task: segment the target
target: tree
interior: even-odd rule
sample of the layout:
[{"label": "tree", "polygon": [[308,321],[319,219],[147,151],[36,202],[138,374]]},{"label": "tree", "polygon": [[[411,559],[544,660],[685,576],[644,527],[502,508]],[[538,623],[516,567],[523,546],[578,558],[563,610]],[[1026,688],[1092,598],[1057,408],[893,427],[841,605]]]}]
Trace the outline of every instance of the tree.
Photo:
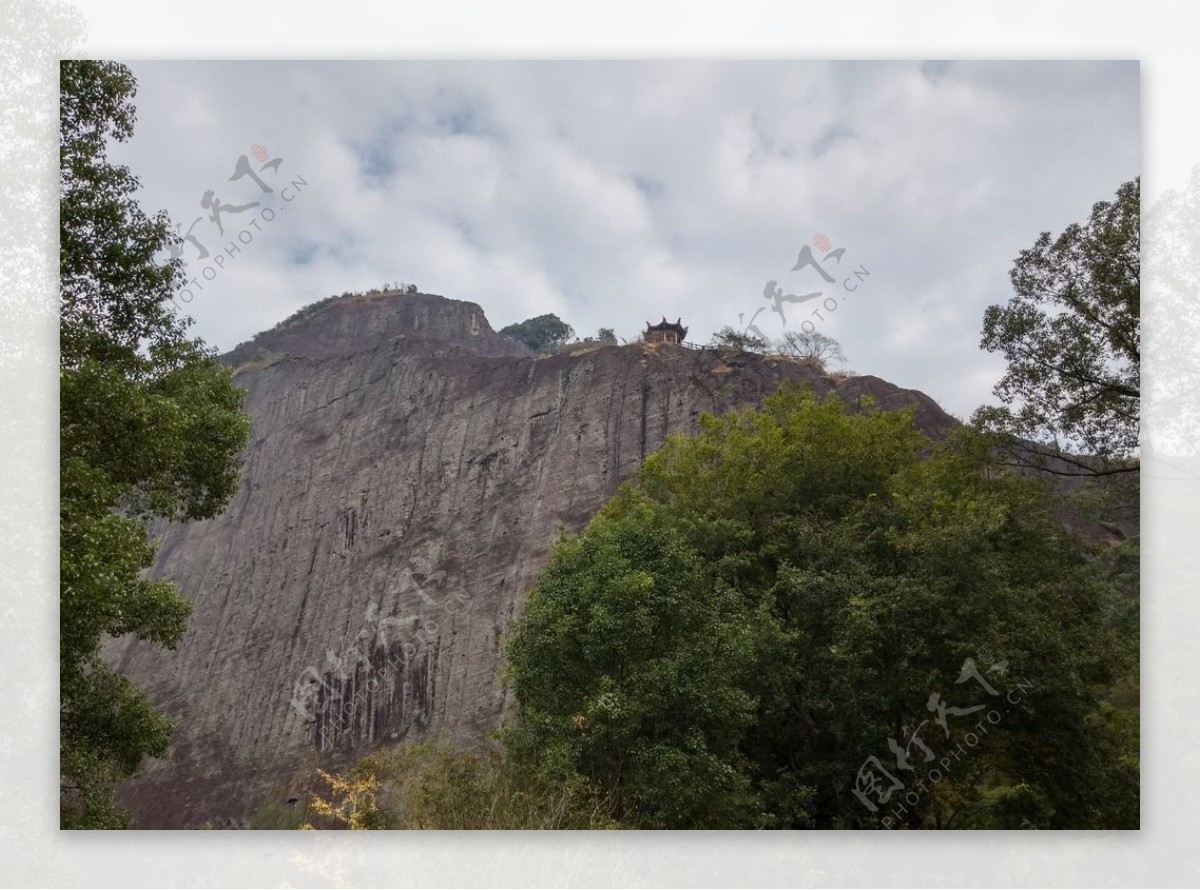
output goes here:
[{"label": "tree", "polygon": [[770,345],[767,341],[754,335],[738,332],[732,328],[727,326],[713,336],[711,345],[721,349],[728,349],[761,354],[765,352]]},{"label": "tree", "polygon": [[349,772],[341,777],[318,770],[319,777],[335,792],[326,802],[317,797],[308,809],[329,818],[300,824],[294,813],[270,804],[259,811],[258,821],[264,827],[318,828],[317,821],[335,828],[368,829],[474,830],[587,829],[620,828],[608,813],[607,802],[585,786],[546,781],[514,769],[514,763],[495,750],[472,751],[458,750],[444,742],[426,740],[419,742],[406,741],[375,750],[359,760]]},{"label": "tree", "polygon": [[605,328],[603,327],[598,330],[597,337],[598,342],[604,345],[616,345],[618,341],[613,328]]},{"label": "tree", "polygon": [[[311,811],[326,818],[336,827],[343,826],[350,830],[369,830],[389,827],[375,799],[381,782],[372,774],[356,776],[341,776],[318,769],[318,775],[329,786],[330,800],[314,794],[310,802]],[[309,820],[300,826],[301,830],[317,830]]]},{"label": "tree", "polygon": [[780,354],[790,356],[812,365],[820,370],[824,371],[830,361],[845,362],[845,357],[837,340],[816,330],[811,332],[799,331],[787,331],[776,346]]},{"label": "tree", "polygon": [[[1121,184],[1113,201],[1096,203],[1086,224],[1072,224],[1055,239],[1047,231],[1017,257],[1010,276],[1015,293],[1006,306],[990,305],[984,316],[982,348],[1004,355],[1009,369],[993,390],[1005,406],[979,409],[974,418],[975,424],[1022,443],[1011,451],[1019,462],[1075,476],[1137,472],[1140,403],[1140,179]],[[1070,452],[1082,452],[1093,459],[1077,460]]]},{"label": "tree", "polygon": [[[896,828],[1133,826],[1137,807],[1136,732],[1106,709],[1102,693],[1136,662],[1136,640],[1108,619],[1117,593],[1104,565],[1056,519],[1041,482],[996,471],[980,438],[964,430],[923,458],[931,443],[913,428],[911,411],[881,412],[864,402],[855,414],[834,397],[820,401],[808,390],[782,387],[758,409],[705,418],[695,439],[669,438],[578,536],[560,540],[511,636],[507,663],[518,703],[511,753],[530,769],[594,783],[616,801],[622,823],[643,827],[873,827],[887,814]],[[871,756],[903,778],[906,795],[925,779],[929,788],[901,814],[871,813],[854,791],[873,791],[863,777]],[[961,748],[934,782],[916,737],[934,754],[933,767]],[[947,724],[944,733],[933,707],[935,693]],[[898,765],[897,753],[909,755],[911,774]],[[969,721],[960,710],[984,703]]]},{"label": "tree", "polygon": [[563,322],[554,314],[547,314],[509,325],[501,329],[499,333],[521,342],[534,351],[551,351],[563,345],[575,335],[574,329]]},{"label": "tree", "polygon": [[525,617],[508,650],[521,707],[521,727],[509,735],[540,764],[562,766],[569,785],[574,772],[612,794],[620,810],[645,827],[724,827],[735,812],[748,820],[753,802],[746,777],[731,765],[738,761],[737,743],[753,719],[754,701],[746,689],[753,664],[755,613],[729,586],[716,586],[703,570],[697,552],[672,525],[666,508],[647,503],[595,523],[582,538],[563,540],[527,603]]},{"label": "tree", "polygon": [[127,140],[133,129],[135,80],[126,67],[109,62],[65,61],[61,63],[60,308],[60,543],[61,821],[68,828],[123,828],[127,816],[115,805],[115,783],[134,773],[143,757],[165,754],[173,726],[132,682],[112,670],[99,656],[102,639],[130,634],[171,648],[181,639],[190,607],[168,580],[143,578],[156,550],[147,533],[147,519],[188,520],[215,516],[236,489],[249,424],[230,374],[201,342],[186,337],[187,319],[179,319],[167,308],[172,294],[184,281],[179,259],[158,263],[155,257],[174,241],[165,214],[148,217],[133,199],[138,182],[127,169],[106,160],[107,139]]}]

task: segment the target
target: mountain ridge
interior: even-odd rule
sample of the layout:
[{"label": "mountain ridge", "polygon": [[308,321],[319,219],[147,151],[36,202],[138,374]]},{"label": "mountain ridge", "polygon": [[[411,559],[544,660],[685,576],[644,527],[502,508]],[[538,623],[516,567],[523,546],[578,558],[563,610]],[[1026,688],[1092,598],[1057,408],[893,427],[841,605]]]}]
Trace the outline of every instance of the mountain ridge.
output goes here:
[{"label": "mountain ridge", "polygon": [[181,722],[171,753],[122,787],[121,797],[141,827],[242,826],[256,808],[303,794],[316,767],[338,769],[373,747],[396,740],[441,735],[467,746],[485,744],[513,703],[499,676],[502,638],[560,531],[577,532],[668,434],[694,432],[700,415],[754,405],[780,382],[805,383],[819,395],[836,393],[851,404],[867,394],[884,410],[913,404],[916,425],[937,439],[955,422],[927,396],[872,377],[830,378],[806,364],[785,358],[660,344],[605,346],[579,354],[537,355],[493,330],[479,305],[428,294],[381,294],[342,298],[254,338],[255,352],[229,352],[253,424],[240,487],[223,514],[208,521],[155,528],[160,545],[152,575],[171,577],[195,606],[184,640],[173,653],[128,638],[110,643],[105,654]]}]

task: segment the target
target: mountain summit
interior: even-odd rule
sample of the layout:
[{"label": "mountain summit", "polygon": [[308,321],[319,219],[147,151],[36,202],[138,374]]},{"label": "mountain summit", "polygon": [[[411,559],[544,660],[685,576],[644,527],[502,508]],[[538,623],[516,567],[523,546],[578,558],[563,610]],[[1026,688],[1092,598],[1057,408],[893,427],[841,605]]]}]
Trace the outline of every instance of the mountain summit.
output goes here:
[{"label": "mountain summit", "polygon": [[660,343],[638,343],[542,357],[493,330],[479,305],[434,295],[381,293],[333,298],[302,312],[223,357],[235,370],[253,426],[239,490],[220,517],[162,529],[154,574],[171,577],[195,604],[186,636],[175,652],[124,639],[112,642],[106,655],[181,721],[171,753],[124,786],[121,796],[143,828],[241,826],[254,809],[301,795],[315,767],[339,769],[374,745],[440,734],[465,744],[483,744],[512,703],[500,676],[502,638],[560,531],[577,532],[667,434],[694,432],[700,414],[753,405],[781,381],[805,382],[819,395],[835,392],[852,404],[869,394],[882,409],[914,404],[917,425],[937,438],[954,422],[928,397],[872,377],[831,378],[796,360]]}]

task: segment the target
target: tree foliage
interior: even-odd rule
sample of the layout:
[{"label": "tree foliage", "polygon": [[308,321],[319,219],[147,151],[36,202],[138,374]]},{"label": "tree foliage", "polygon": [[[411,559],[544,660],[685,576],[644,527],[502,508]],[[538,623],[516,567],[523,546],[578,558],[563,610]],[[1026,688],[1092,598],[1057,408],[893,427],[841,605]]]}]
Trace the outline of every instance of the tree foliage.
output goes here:
[{"label": "tree foliage", "polygon": [[1006,306],[991,305],[984,315],[982,348],[1004,355],[1009,368],[994,390],[1005,407],[980,409],[974,420],[984,428],[1039,443],[1022,449],[1027,455],[1062,457],[1065,451],[1083,452],[1098,459],[1074,464],[1074,472],[1089,474],[1136,469],[1140,402],[1140,179],[1121,184],[1113,201],[1097,202],[1085,224],[1072,224],[1056,238],[1044,231],[1031,248],[1021,251],[1010,273],[1014,294]]},{"label": "tree foliage", "polygon": [[[329,798],[313,795],[309,807],[311,812],[323,817],[332,827],[353,830],[369,830],[389,827],[376,801],[380,783],[373,774],[367,773],[343,776],[318,770],[318,775],[329,788]],[[300,826],[301,830],[315,830],[316,826],[309,820]]]},{"label": "tree foliage", "polygon": [[[957,746],[968,752],[894,827],[1129,827],[1137,822],[1136,734],[1105,710],[1104,694],[1136,664],[1136,641],[1110,618],[1124,593],[1100,558],[1064,531],[1041,484],[999,471],[985,443],[966,430],[924,459],[930,443],[913,429],[911,412],[849,411],[837,399],[819,400],[806,390],[783,388],[756,410],[703,418],[698,438],[671,438],[578,536],[560,540],[509,640],[508,664],[520,708],[508,734],[510,754],[532,771],[591,781],[613,798],[621,821],[643,827],[871,827],[875,818],[854,794],[866,758],[890,759],[888,741],[922,737],[939,758]],[[999,694],[1019,680],[1028,685],[1013,703],[958,683],[965,662],[982,650],[996,653],[1010,673],[990,677]],[[929,708],[934,692],[958,706],[973,692],[1003,713],[998,725],[948,716],[945,735]]]},{"label": "tree foliage", "polygon": [[830,362],[844,363],[846,359],[837,340],[816,330],[810,332],[802,331],[786,331],[776,346],[780,354],[796,358],[824,371]]},{"label": "tree foliage", "polygon": [[64,61],[61,66],[60,581],[60,629],[62,826],[105,829],[125,825],[125,816],[114,803],[115,783],[134,772],[143,756],[166,753],[172,725],[132,683],[112,670],[99,656],[103,639],[128,634],[172,648],[181,639],[190,607],[169,581],[142,577],[156,551],[146,532],[149,517],[185,520],[215,516],[235,490],[239,474],[238,456],[250,429],[229,374],[201,342],[187,338],[186,324],[166,307],[183,277],[178,260],[160,264],[155,258],[173,238],[164,214],[148,217],[135,202],[136,178],[105,158],[108,139],[127,140],[133,129],[135,79],[123,65],[92,61]]},{"label": "tree foliage", "polygon": [[728,585],[717,585],[705,574],[697,553],[673,526],[665,507],[646,504],[597,524],[587,536],[563,541],[527,606],[525,625],[509,647],[524,723],[513,744],[526,744],[543,763],[559,764],[608,789],[629,809],[636,807],[649,825],[719,828],[729,814],[752,805],[745,776],[737,769],[739,740],[753,717],[754,701],[745,689],[753,662],[753,612]]},{"label": "tree foliage", "polygon": [[574,329],[553,314],[547,314],[506,326],[498,332],[518,341],[535,351],[552,350],[563,345],[575,335]]},{"label": "tree foliage", "polygon": [[769,342],[752,334],[737,331],[727,326],[712,336],[711,345],[718,348],[761,354],[766,352],[770,345]]},{"label": "tree foliage", "polygon": [[[317,771],[333,792],[327,800],[315,796],[312,811],[326,818],[309,820],[302,828],[316,827],[382,829],[485,830],[603,829],[622,827],[611,818],[606,800],[585,782],[551,782],[515,768],[515,764],[494,751],[466,752],[435,741],[405,742],[372,752],[361,760],[343,777]],[[264,821],[272,814],[270,807],[261,810]]]}]

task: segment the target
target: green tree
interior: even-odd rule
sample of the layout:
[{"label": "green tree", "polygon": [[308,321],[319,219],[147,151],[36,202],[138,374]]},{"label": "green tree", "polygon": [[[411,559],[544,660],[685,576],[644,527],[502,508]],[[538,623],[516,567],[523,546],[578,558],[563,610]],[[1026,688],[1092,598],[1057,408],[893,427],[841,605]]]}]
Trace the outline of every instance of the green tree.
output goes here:
[{"label": "green tree", "polygon": [[521,342],[534,351],[551,351],[561,346],[574,336],[574,329],[553,314],[547,314],[509,325],[501,329],[499,333]]},{"label": "green tree", "polygon": [[711,345],[718,348],[735,350],[761,354],[767,350],[770,344],[765,340],[752,334],[739,332],[728,326],[713,335]]},{"label": "green tree", "polygon": [[[805,389],[782,388],[757,409],[703,419],[696,439],[671,438],[593,519],[582,535],[559,542],[510,639],[509,670],[519,705],[509,751],[531,769],[592,781],[618,802],[621,822],[646,827],[870,827],[876,818],[853,793],[869,756],[894,764],[887,740],[910,746],[914,733],[940,758],[960,746],[967,752],[893,827],[1129,827],[1137,821],[1136,736],[1106,717],[1103,694],[1136,659],[1135,643],[1108,618],[1115,593],[1103,563],[1064,530],[1041,483],[996,468],[986,441],[965,430],[925,458],[931,443],[913,428],[911,411],[879,412],[866,402],[853,414],[837,398],[819,400]],[[998,725],[948,716],[945,734],[928,707],[935,692],[949,705],[987,704],[1003,716]],[[964,666],[984,650],[1007,662],[1008,674],[989,675],[998,695],[959,683]],[[1027,684],[1014,703],[1002,697],[1019,680]]]},{"label": "green tree", "polygon": [[508,651],[521,704],[521,727],[509,732],[511,750],[532,756],[553,775],[578,774],[609,792],[620,810],[647,827],[718,827],[753,803],[744,773],[738,770],[738,742],[753,718],[754,701],[746,691],[752,666],[754,611],[728,585],[715,585],[663,506],[643,503],[595,521],[583,537],[563,540],[527,603],[525,618]]},{"label": "green tree", "polygon": [[[1136,472],[1140,405],[1140,178],[1121,184],[1113,201],[1096,203],[1086,224],[1073,224],[1055,238],[1047,231],[1018,256],[1010,273],[1014,294],[1006,306],[992,305],[984,313],[982,348],[1004,355],[1009,369],[993,390],[1005,406],[981,408],[973,419],[979,426],[1007,437],[1016,462],[1067,475],[1094,475]],[[1077,460],[1068,451],[1082,452],[1088,459]]]},{"label": "green tree", "polygon": [[608,345],[616,345],[618,341],[614,331],[612,328],[605,328],[603,327],[598,330],[597,339],[601,344]]},{"label": "green tree", "polygon": [[135,80],[125,66],[99,61],[65,61],[61,64],[60,307],[60,543],[61,821],[67,828],[118,828],[127,820],[114,801],[115,784],[135,771],[143,756],[165,754],[173,726],[133,683],[112,670],[99,656],[103,639],[129,634],[170,647],[181,639],[190,607],[168,580],[143,578],[156,550],[147,533],[147,519],[188,520],[215,516],[236,489],[249,423],[241,408],[242,393],[209,349],[186,336],[186,323],[166,307],[184,277],[178,260],[160,264],[154,257],[174,241],[165,214],[148,217],[133,199],[138,182],[127,169],[106,160],[106,141],[127,139],[133,131]]}]

